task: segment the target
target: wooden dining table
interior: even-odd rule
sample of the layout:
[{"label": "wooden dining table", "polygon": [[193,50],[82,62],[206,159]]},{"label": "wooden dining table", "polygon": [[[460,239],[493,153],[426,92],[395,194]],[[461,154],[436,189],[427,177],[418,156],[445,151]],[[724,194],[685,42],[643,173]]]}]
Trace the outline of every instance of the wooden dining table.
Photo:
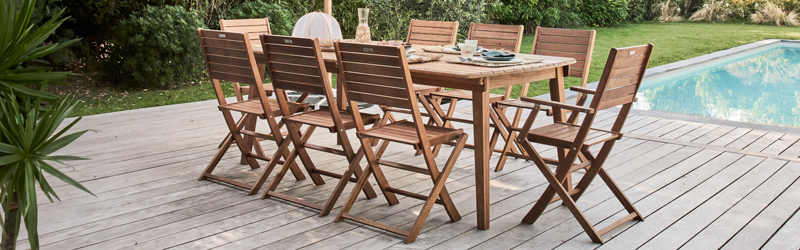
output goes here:
[{"label": "wooden dining table", "polygon": [[[519,58],[542,61],[538,63],[503,67],[489,67],[451,63],[445,60],[458,60],[458,55],[450,54],[445,54],[440,60],[430,62],[409,64],[409,69],[414,83],[449,88],[467,90],[472,91],[474,129],[476,194],[477,228],[484,230],[489,228],[490,220],[490,166],[489,161],[492,151],[489,140],[490,126],[490,108],[489,94],[492,89],[545,80],[549,80],[550,96],[552,101],[565,102],[564,87],[564,76],[569,71],[568,66],[577,62],[574,58],[546,56],[526,54],[517,54]],[[335,52],[323,52],[326,70],[331,73],[339,73]],[[264,64],[265,60],[262,49],[260,45],[253,45],[253,50],[256,61],[260,64]],[[337,89],[339,109],[346,109],[345,97],[342,88]],[[554,121],[565,121],[565,112],[554,107]],[[337,74],[337,83],[345,82],[341,79],[341,74]],[[414,46],[418,53],[423,53],[422,48]]]}]

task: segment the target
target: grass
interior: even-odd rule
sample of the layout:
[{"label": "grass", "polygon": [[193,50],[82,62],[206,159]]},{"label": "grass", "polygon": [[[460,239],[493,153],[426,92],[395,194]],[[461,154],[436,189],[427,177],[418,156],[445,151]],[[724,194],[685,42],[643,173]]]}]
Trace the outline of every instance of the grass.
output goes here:
[{"label": "grass", "polygon": [[[650,62],[650,67],[666,64],[766,39],[789,39],[800,40],[800,28],[733,23],[715,23],[693,22],[666,23],[650,22],[651,23],[630,24],[608,28],[595,28],[597,34],[590,72],[589,82],[599,81],[610,47],[623,47],[651,43],[655,45],[654,53]],[[59,94],[75,93],[83,102],[73,114],[78,115],[89,115],[124,110],[215,99],[211,83],[201,83],[188,84],[167,90],[120,90],[108,87],[99,88],[92,84],[63,91]],[[549,93],[548,85],[545,81],[531,84],[528,95],[534,96]],[[534,35],[525,35],[521,52],[530,53]],[[577,86],[580,80],[571,77],[566,79],[566,86]],[[512,92],[513,97],[518,98],[521,89],[519,85]],[[503,93],[498,88],[492,92]]]}]

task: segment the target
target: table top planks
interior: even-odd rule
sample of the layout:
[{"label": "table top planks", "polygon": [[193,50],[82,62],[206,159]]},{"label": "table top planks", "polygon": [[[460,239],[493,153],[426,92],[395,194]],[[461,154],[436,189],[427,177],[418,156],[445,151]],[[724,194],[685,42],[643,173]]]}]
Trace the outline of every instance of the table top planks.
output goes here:
[{"label": "table top planks", "polygon": [[[409,68],[412,73],[423,73],[440,76],[471,79],[507,75],[523,72],[527,72],[571,65],[577,62],[574,58],[536,55],[517,53],[518,57],[528,60],[543,60],[539,63],[504,67],[486,67],[471,65],[448,63],[447,60],[458,60],[459,55],[445,54],[440,60],[431,62],[409,64]],[[326,62],[336,62],[336,57],[334,52],[323,52],[323,57]],[[253,51],[257,58],[263,55],[263,50],[260,45],[253,45]],[[421,48],[414,46],[420,52]]]}]

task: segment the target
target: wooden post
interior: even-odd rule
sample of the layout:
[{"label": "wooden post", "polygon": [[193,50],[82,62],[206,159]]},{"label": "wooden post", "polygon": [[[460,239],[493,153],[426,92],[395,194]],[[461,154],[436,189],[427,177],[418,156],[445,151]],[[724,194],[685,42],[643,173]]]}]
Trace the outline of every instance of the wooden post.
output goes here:
[{"label": "wooden post", "polygon": [[332,15],[332,0],[325,0],[324,5],[324,12],[330,15]]}]

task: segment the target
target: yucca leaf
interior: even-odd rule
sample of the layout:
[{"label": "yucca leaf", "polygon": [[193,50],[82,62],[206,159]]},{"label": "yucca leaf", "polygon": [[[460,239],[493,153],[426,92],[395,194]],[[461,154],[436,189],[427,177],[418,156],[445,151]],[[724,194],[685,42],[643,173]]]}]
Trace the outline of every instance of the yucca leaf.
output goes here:
[{"label": "yucca leaf", "polygon": [[75,187],[94,196],[97,196],[91,192],[78,182],[68,176],[62,172],[52,166],[48,164],[42,164],[41,167],[43,171],[61,180],[62,181]]},{"label": "yucca leaf", "polygon": [[[8,154],[17,154],[20,149],[17,147],[1,142],[0,143],[0,152]],[[5,164],[0,164],[0,166],[4,165]]]},{"label": "yucca leaf", "polygon": [[0,157],[0,166],[3,166],[20,161],[23,158],[19,155],[13,154],[12,155],[8,155]]},{"label": "yucca leaf", "polygon": [[18,92],[25,95],[36,98],[41,98],[47,100],[55,100],[60,98],[56,95],[45,92],[32,89],[6,81],[0,80],[0,85],[9,88],[14,92]]},{"label": "yucca leaf", "polygon": [[40,149],[40,153],[44,155],[47,155],[56,151],[68,145],[88,131],[89,130],[83,130],[85,131],[81,131],[70,134],[60,138],[54,141],[45,147]]},{"label": "yucca leaf", "polygon": [[[54,202],[53,197],[60,201],[60,199],[56,194],[52,188],[47,181],[43,173],[43,171],[39,171],[37,175],[37,180],[39,183],[41,189],[51,203]],[[45,162],[41,162],[38,164],[48,164]]]}]

